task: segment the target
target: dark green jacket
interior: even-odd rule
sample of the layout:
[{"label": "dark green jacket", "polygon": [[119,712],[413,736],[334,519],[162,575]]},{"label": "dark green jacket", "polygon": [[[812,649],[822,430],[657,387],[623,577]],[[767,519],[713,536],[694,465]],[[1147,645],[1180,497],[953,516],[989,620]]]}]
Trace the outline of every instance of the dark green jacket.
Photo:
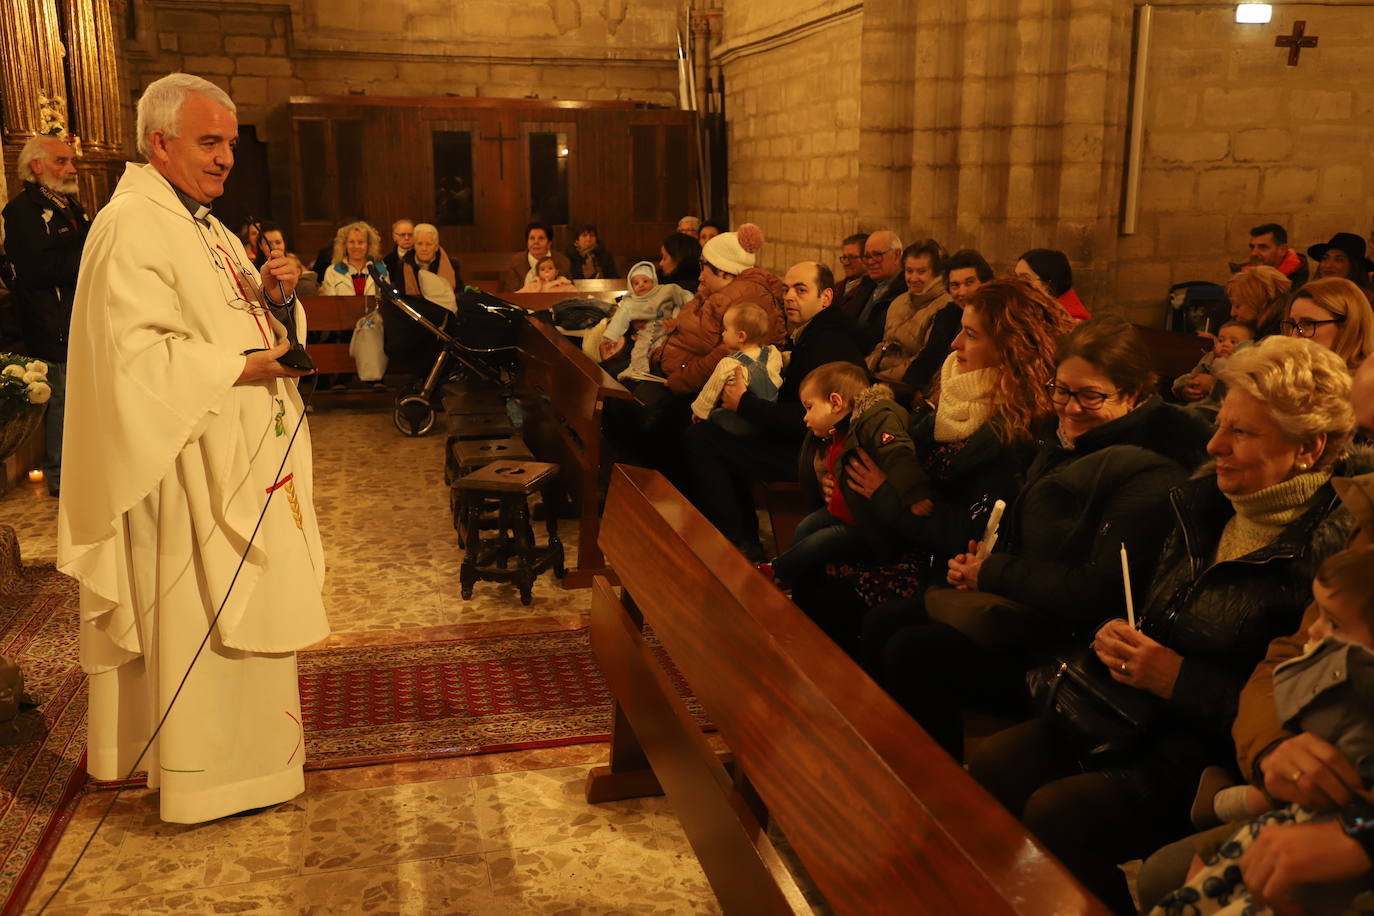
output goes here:
[{"label": "dark green jacket", "polygon": [[[846,435],[836,466],[836,482],[855,521],[856,527],[874,546],[893,547],[893,531],[870,501],[847,486],[847,464],[860,448],[876,461],[888,478],[888,484],[894,488],[902,505],[908,506],[930,496],[929,481],[917,460],[914,446],[908,431],[909,413],[893,400],[891,388],[880,384],[870,387],[856,398],[854,410],[836,429]],[[824,460],[826,441],[809,434],[805,438],[799,460],[799,482],[810,503],[824,505],[816,463]]]}]

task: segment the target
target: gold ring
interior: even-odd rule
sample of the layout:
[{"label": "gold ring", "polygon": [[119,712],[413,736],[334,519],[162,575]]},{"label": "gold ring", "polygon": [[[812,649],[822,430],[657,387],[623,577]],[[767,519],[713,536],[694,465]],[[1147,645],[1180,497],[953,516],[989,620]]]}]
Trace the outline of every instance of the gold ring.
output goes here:
[{"label": "gold ring", "polygon": [[1120,667],[1120,671],[1122,674],[1126,674],[1128,669],[1127,663],[1123,662]]},{"label": "gold ring", "polygon": [[1301,770],[1296,770],[1289,778],[1291,782],[1296,783],[1301,779],[1304,774]]}]

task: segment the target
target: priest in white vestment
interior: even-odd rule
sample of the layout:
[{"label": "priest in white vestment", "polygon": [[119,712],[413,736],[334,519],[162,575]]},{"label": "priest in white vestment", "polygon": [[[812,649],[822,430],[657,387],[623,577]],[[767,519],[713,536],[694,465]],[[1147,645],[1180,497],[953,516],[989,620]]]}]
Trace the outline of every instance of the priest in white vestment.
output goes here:
[{"label": "priest in white vestment", "polygon": [[[291,441],[304,408],[294,379],[303,374],[276,362],[286,351],[281,329],[257,300],[255,282],[277,303],[292,299],[299,270],[276,251],[259,273],[246,263],[242,244],[208,211],[232,167],[237,128],[234,104],[222,90],[197,77],[173,73],[145,89],[138,106],[139,149],[151,164],[128,166],[109,204],[97,214],[84,253],[72,320],[62,494],[59,510],[59,566],[81,584],[80,660],[90,681],[88,772],[102,781],[127,777],[136,761],[160,793],[161,817],[168,822],[195,823],[282,802],[303,792],[304,743],[295,653],[329,634],[321,594],[325,563],[313,507],[311,439],[304,425]],[[137,760],[164,714],[165,722],[141,761]],[[297,329],[304,338],[303,311],[296,305]]]}]

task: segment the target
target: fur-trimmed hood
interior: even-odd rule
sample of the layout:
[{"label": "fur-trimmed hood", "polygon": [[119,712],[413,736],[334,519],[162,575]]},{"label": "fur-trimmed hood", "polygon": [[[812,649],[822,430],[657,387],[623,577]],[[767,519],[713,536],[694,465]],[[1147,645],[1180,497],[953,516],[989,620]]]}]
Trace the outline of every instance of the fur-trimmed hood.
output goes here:
[{"label": "fur-trimmed hood", "polygon": [[888,385],[881,383],[872,385],[856,396],[852,413],[855,418],[860,416],[884,400],[894,400],[894,392]]}]

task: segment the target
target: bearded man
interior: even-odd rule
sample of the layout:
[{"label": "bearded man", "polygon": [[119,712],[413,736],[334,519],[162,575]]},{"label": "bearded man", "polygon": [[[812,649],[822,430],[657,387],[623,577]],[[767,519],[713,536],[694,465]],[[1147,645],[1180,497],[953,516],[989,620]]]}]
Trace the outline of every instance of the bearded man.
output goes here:
[{"label": "bearded man", "polygon": [[6,248],[16,272],[15,289],[26,355],[45,361],[49,365],[48,379],[52,392],[44,422],[47,458],[43,469],[50,495],[59,497],[62,453],[68,337],[79,266],[90,223],[77,199],[77,171],[72,147],[58,137],[38,135],[28,140],[20,153],[17,170],[23,189],[3,210]]},{"label": "bearded man", "polygon": [[304,374],[277,361],[290,349],[285,328],[258,297],[259,283],[271,305],[291,307],[302,338],[304,313],[293,300],[300,269],[277,248],[257,272],[248,265],[241,243],[209,212],[233,166],[237,127],[234,103],[221,89],[198,77],[176,72],[149,85],[138,102],[138,146],[148,165],[130,164],[90,230],[73,310],[64,491],[59,510],[59,567],[81,583],[81,665],[89,675],[88,770],[96,779],[124,778],[137,763],[159,793],[162,820],[192,824],[283,802],[303,792],[303,740],[295,652],[329,635],[321,594],[325,565],[312,502],[311,445],[295,378]]}]

